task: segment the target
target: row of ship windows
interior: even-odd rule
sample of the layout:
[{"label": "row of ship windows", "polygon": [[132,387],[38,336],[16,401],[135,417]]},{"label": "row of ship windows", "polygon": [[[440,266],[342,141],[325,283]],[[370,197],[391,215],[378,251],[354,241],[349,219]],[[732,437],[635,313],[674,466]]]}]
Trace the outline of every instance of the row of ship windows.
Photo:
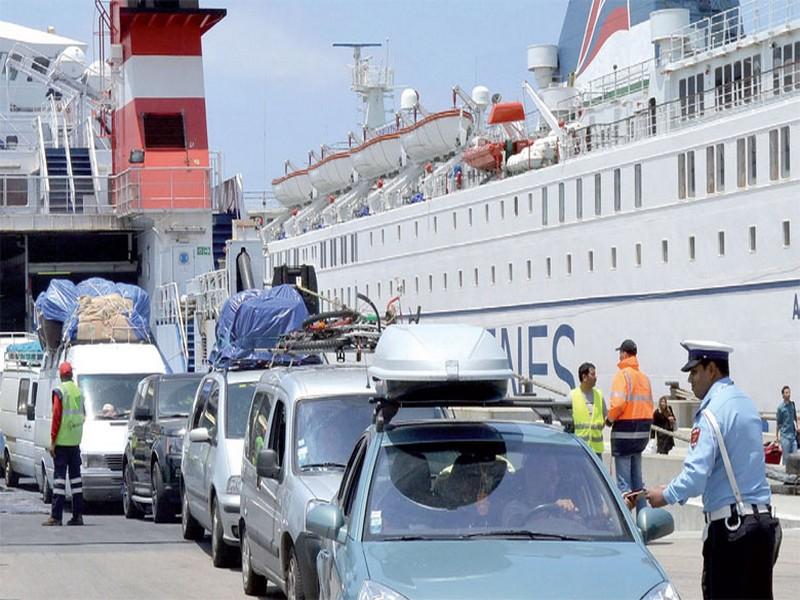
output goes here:
[{"label": "row of ship windows", "polygon": [[[385,289],[380,281],[371,291],[368,283],[365,287],[365,292],[368,297],[372,291],[376,293],[379,299],[386,290],[389,296],[408,292],[405,279],[389,281]],[[336,299],[349,305],[353,297],[351,288],[340,288],[337,296],[337,290],[329,289],[323,293],[329,299]],[[748,227],[747,246],[749,253],[757,252],[757,226]],[[717,234],[717,256],[724,257],[727,251],[725,230],[719,230]],[[789,219],[782,222],[782,239],[784,248],[791,246],[791,227]],[[694,262],[697,258],[697,249],[696,236],[688,236],[688,260]],[[596,254],[594,250],[587,250],[586,272],[595,272],[597,267]],[[668,264],[670,259],[670,251],[669,240],[663,239],[660,244],[662,264]],[[609,260],[609,270],[615,270],[619,267],[618,258],[619,254],[618,247],[611,246]],[[636,243],[634,247],[634,266],[641,267],[643,263],[642,243]],[[564,263],[565,275],[572,275],[575,260],[572,253],[566,253]],[[551,278],[554,273],[554,258],[547,256],[545,260],[545,278]],[[533,260],[527,259],[525,263],[524,273],[527,280],[532,280],[534,276]],[[471,286],[476,287],[481,286],[481,273],[479,267],[473,267]],[[490,265],[488,284],[496,285],[498,277],[498,268],[494,265]],[[463,288],[466,284],[464,270],[457,270],[455,283],[458,288]],[[508,262],[506,268],[506,282],[514,283],[514,263]],[[427,292],[432,293],[435,287],[435,278],[433,274],[427,274]],[[447,273],[442,273],[441,278],[442,291],[447,291],[450,281]],[[417,275],[414,279],[413,293],[421,293],[421,279]]]}]

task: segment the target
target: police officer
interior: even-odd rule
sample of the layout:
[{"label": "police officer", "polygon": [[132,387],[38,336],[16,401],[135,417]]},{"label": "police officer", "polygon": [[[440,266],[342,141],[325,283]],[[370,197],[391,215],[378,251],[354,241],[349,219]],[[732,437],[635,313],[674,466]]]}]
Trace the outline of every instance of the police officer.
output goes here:
[{"label": "police officer", "polygon": [[702,494],[706,525],[704,533],[702,588],[704,598],[772,598],[772,574],[781,526],[772,515],[769,486],[765,474],[761,419],[753,401],[729,378],[729,358],[732,348],[715,342],[685,341],[681,344],[688,352],[688,361],[681,370],[689,373],[689,382],[695,395],[702,400],[691,431],[689,451],[680,474],[667,485],[648,490],[647,499],[653,507],[686,502],[689,498]]},{"label": "police officer", "polygon": [[41,524],[45,526],[61,526],[66,490],[66,477],[69,470],[70,484],[72,495],[72,517],[66,525],[83,525],[82,510],[82,490],[80,446],[85,415],[82,393],[72,379],[72,365],[68,362],[62,362],[58,369],[61,383],[53,392],[53,406],[50,453],[54,462],[53,497],[50,518]]}]

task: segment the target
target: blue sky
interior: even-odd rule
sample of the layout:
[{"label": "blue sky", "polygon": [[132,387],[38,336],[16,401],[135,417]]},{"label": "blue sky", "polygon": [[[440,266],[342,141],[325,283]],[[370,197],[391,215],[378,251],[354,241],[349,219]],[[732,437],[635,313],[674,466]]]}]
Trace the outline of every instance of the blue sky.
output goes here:
[{"label": "blue sky", "polygon": [[[211,150],[223,151],[225,176],[243,173],[245,190],[263,190],[282,172],[284,159],[303,165],[309,151],[324,143],[343,141],[350,130],[356,130],[360,115],[356,96],[349,90],[351,51],[330,47],[335,42],[389,42],[390,65],[395,69],[395,109],[404,86],[418,89],[423,106],[433,111],[450,107],[452,86],[457,83],[467,90],[480,83],[503,95],[504,99],[522,99],[521,82],[530,77],[526,70],[526,48],[530,43],[556,42],[567,3],[563,0],[200,0],[203,7],[228,9],[228,16],[204,37],[205,81]],[[96,21],[93,0],[0,0],[0,19],[39,29],[54,25],[57,33],[90,43],[90,59],[94,53]]]}]

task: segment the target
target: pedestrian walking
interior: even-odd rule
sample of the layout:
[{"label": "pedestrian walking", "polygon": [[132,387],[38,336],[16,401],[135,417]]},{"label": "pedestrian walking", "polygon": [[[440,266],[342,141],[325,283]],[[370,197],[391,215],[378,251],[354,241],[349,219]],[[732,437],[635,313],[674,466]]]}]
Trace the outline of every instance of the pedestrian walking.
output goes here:
[{"label": "pedestrian walking", "polygon": [[681,370],[689,373],[689,382],[695,395],[702,400],[691,431],[690,447],[681,472],[668,485],[655,487],[647,491],[647,499],[653,507],[686,502],[691,497],[702,495],[706,524],[704,531],[702,589],[704,599],[750,598],[757,599],[772,598],[772,572],[780,544],[780,524],[772,515],[770,488],[766,480],[760,416],[751,398],[735,385],[729,375],[729,358],[732,348],[715,342],[683,341],[682,345],[688,352],[688,360]]},{"label": "pedestrian walking", "polygon": [[[669,396],[662,396],[659,400],[659,407],[653,412],[653,425],[669,431],[675,431],[676,427],[676,419],[673,411],[668,402]],[[674,447],[674,441],[673,436],[660,432],[653,432],[656,439],[657,454],[669,454],[670,450]]]},{"label": "pedestrian walking", "polygon": [[82,490],[80,446],[85,415],[83,399],[81,392],[73,380],[72,365],[68,362],[61,362],[58,370],[61,383],[53,392],[53,404],[50,453],[54,463],[53,496],[50,518],[42,524],[46,526],[61,526],[66,492],[66,479],[68,471],[72,498],[72,517],[66,524],[72,526],[84,524],[82,516]]},{"label": "pedestrian walking", "polygon": [[[648,377],[641,371],[637,356],[638,352],[637,346],[633,340],[625,339],[618,348],[619,356],[618,371],[612,380],[611,395],[611,406],[608,412],[607,424],[611,427],[611,447],[615,468],[618,487],[623,494],[644,488],[642,469],[641,456],[649,441],[653,412],[653,405],[651,387]],[[644,495],[639,495],[635,506],[640,509],[646,505]]]},{"label": "pedestrian walking", "polygon": [[570,391],[570,396],[572,403],[573,420],[575,435],[583,439],[601,460],[604,449],[603,430],[607,413],[601,390],[596,387],[596,367],[592,363],[584,362],[578,369],[579,386]]},{"label": "pedestrian walking", "polygon": [[797,434],[797,414],[795,405],[791,398],[791,391],[789,386],[784,386],[781,391],[782,396],[782,400],[776,410],[776,439],[781,445],[783,460],[786,465],[787,455],[798,451]]}]

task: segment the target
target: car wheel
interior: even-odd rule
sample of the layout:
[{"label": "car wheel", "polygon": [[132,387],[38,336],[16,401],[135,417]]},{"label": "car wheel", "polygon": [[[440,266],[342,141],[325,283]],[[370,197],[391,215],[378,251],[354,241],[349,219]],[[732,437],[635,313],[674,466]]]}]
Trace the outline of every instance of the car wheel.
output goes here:
[{"label": "car wheel", "polygon": [[197,540],[202,539],[205,530],[195,518],[191,514],[189,506],[187,493],[184,487],[182,485],[181,502],[182,507],[181,522],[181,527],[183,539],[190,540]]},{"label": "car wheel", "polygon": [[292,548],[288,565],[286,579],[286,592],[287,600],[305,600],[304,582],[297,557],[294,548]]},{"label": "car wheel", "polygon": [[229,545],[225,543],[223,536],[224,532],[219,505],[216,498],[212,502],[211,512],[212,526],[211,536],[212,536],[211,546],[212,562],[215,567],[226,567],[230,565],[232,561],[233,550]]},{"label": "car wheel", "polygon": [[52,489],[50,485],[47,477],[46,470],[44,466],[42,466],[41,469],[42,480],[41,495],[43,503],[48,504],[52,503]]},{"label": "car wheel", "polygon": [[155,523],[164,523],[169,521],[173,516],[172,506],[165,498],[162,472],[159,463],[155,462],[152,467],[151,474],[152,504],[152,509],[153,519]]},{"label": "car wheel", "polygon": [[260,575],[253,570],[251,552],[249,539],[246,528],[243,527],[241,534],[241,553],[243,589],[245,594],[253,596],[263,596],[266,592],[267,582],[266,578]]},{"label": "car wheel", "polygon": [[123,481],[122,494],[123,510],[124,514],[127,519],[141,518],[143,516],[143,512],[132,498],[132,495],[134,491],[133,482],[133,470],[129,462],[125,467]]},{"label": "car wheel", "polygon": [[14,471],[12,467],[8,450],[5,450],[4,455],[4,476],[7,487],[16,487],[19,482],[19,475]]}]

